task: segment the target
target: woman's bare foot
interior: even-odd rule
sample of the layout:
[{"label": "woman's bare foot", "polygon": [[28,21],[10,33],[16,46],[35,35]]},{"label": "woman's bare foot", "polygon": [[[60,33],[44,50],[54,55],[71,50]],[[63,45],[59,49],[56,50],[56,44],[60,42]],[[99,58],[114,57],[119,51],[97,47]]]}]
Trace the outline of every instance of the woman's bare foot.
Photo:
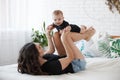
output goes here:
[{"label": "woman's bare foot", "polygon": [[83,34],[86,34],[86,36],[85,40],[88,41],[92,38],[91,37],[95,34],[95,29],[93,27],[89,27],[91,28],[88,28],[86,32]]}]

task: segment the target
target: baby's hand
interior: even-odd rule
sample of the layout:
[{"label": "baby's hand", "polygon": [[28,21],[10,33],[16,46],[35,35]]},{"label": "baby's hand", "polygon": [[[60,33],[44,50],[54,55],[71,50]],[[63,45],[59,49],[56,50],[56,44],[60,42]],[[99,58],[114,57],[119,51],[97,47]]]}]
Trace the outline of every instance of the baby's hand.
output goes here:
[{"label": "baby's hand", "polygon": [[52,30],[54,28],[53,25],[49,25],[47,28],[47,30]]}]

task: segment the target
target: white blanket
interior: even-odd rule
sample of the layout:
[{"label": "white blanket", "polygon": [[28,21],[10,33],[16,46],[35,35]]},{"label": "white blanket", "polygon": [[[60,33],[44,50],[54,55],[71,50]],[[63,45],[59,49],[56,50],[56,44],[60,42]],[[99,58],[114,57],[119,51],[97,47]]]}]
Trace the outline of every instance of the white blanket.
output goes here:
[{"label": "white blanket", "polygon": [[76,73],[71,74],[71,73],[59,75],[43,76],[39,75],[37,76],[25,74],[21,74],[17,72],[17,64],[10,65],[4,66],[0,66],[0,80],[120,80],[120,58],[109,59],[107,58],[88,58],[86,59],[87,63],[86,69],[87,70]]}]

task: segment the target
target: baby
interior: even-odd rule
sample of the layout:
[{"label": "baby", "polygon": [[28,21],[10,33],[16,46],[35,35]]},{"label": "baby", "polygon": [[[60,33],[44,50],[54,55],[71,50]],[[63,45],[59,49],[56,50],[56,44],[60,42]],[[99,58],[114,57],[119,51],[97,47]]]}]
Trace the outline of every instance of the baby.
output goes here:
[{"label": "baby", "polygon": [[[56,31],[53,35],[54,46],[55,45],[57,51],[60,55],[61,56],[65,56],[66,52],[64,47],[61,41],[61,34],[64,28],[68,26],[72,27],[71,28],[71,32],[75,32],[77,35],[80,34],[85,34],[83,33],[88,32],[86,28],[87,28],[87,27],[83,25],[82,24],[80,28],[79,26],[73,24],[69,24],[68,22],[64,20],[63,12],[60,10],[56,10],[54,11],[53,12],[53,18],[54,22],[50,25],[47,27],[47,29],[52,30],[55,28],[57,29],[57,33]],[[90,39],[86,39],[84,40],[88,40]],[[90,27],[89,29],[91,29]],[[76,38],[77,40],[77,37]]]},{"label": "baby", "polygon": [[53,11],[53,19],[54,21],[52,25],[50,25],[54,27],[52,28],[56,28],[58,31],[58,32],[64,29],[65,27],[70,26],[71,28],[71,32],[84,33],[86,30],[86,26],[82,25],[81,28],[78,26],[74,24],[70,24],[66,21],[64,19],[63,12],[60,10],[57,10]]}]

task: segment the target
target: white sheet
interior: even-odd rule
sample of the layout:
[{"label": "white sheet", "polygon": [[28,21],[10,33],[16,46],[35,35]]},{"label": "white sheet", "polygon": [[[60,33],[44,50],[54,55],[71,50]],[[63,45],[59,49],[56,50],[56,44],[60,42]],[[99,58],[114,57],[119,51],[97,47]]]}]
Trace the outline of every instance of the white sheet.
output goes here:
[{"label": "white sheet", "polygon": [[17,72],[17,64],[10,65],[4,66],[0,66],[0,80],[120,80],[120,58],[109,59],[107,58],[87,58],[86,61],[87,59],[87,64],[86,69],[87,70],[76,73],[72,74],[71,73],[60,75],[44,76],[38,75],[40,76],[36,76],[25,74],[21,74]]}]

